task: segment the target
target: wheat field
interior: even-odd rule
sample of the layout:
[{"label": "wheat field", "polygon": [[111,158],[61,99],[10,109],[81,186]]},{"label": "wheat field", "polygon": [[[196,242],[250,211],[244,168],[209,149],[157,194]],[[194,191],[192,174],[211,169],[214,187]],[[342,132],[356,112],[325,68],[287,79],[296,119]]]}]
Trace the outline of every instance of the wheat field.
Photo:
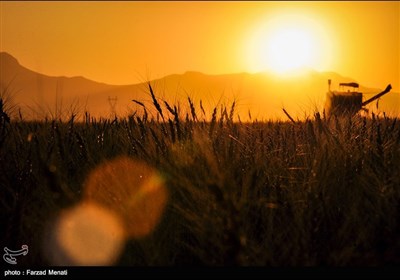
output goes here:
[{"label": "wheat field", "polygon": [[158,223],[152,232],[141,238],[128,238],[121,254],[115,264],[133,266],[141,265],[274,266],[299,266],[400,265],[400,121],[383,116],[325,117],[323,113],[318,113],[304,121],[235,121],[235,103],[206,112],[189,99],[190,112],[180,112],[177,108],[156,98],[150,87],[154,108],[146,108],[140,101],[135,101],[144,112],[124,119],[92,119],[87,113],[84,121],[77,121],[72,115],[69,121],[49,120],[40,122],[10,121],[2,116],[0,126],[0,192],[1,220],[0,239],[10,247],[18,248],[22,244],[29,244],[30,254],[18,260],[23,264],[44,265],[48,263],[41,250],[47,224],[59,211],[77,203],[84,195],[83,185],[89,173],[98,166],[117,157],[124,156],[149,165],[162,175],[168,194],[168,200]]}]

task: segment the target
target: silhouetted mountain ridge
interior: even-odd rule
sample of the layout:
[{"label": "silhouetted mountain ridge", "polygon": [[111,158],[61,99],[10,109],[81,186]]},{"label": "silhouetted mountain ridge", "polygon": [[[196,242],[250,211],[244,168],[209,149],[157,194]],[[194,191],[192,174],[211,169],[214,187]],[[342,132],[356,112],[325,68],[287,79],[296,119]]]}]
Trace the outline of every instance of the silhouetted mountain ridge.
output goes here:
[{"label": "silhouetted mountain ridge", "polygon": [[[342,76],[334,72],[319,72],[311,69],[307,69],[298,75],[290,77],[277,77],[267,72],[263,72],[252,74],[246,72],[229,74],[210,75],[195,71],[187,71],[182,74],[173,74],[149,81],[157,97],[171,104],[180,104],[182,111],[189,109],[187,99],[188,95],[198,106],[201,99],[205,110],[210,114],[215,106],[222,104],[229,105],[235,100],[237,104],[236,112],[242,117],[247,116],[249,109],[253,116],[265,119],[283,116],[282,106],[295,115],[311,114],[314,109],[322,109],[327,89],[327,80],[332,79],[332,89],[338,89],[339,82],[357,82],[353,79]],[[71,109],[76,107],[81,113],[86,110],[96,117],[107,117],[115,113],[122,116],[137,110],[139,114],[143,110],[130,100],[134,99],[143,102],[152,108],[147,82],[129,85],[112,85],[92,81],[81,76],[67,77],[63,76],[55,77],[38,73],[24,67],[11,54],[0,52],[0,84],[2,95],[6,89],[11,98],[10,102],[20,108],[25,118],[42,118],[47,114],[57,115],[68,114]],[[391,93],[382,98],[380,105],[382,109],[399,112],[399,94]],[[364,93],[378,93],[382,89],[372,89],[361,86],[360,91]],[[56,112],[56,108],[64,110]]]}]

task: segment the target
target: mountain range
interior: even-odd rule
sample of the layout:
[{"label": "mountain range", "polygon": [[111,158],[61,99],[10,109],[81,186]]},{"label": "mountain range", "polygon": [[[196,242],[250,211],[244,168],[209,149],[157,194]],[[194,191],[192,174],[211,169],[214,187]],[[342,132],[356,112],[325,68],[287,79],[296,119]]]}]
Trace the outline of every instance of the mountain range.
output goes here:
[{"label": "mountain range", "polygon": [[[247,119],[250,111],[253,119],[267,119],[286,118],[282,111],[283,107],[293,116],[301,118],[311,114],[316,110],[322,110],[328,88],[327,80],[332,79],[332,89],[339,89],[339,82],[358,82],[353,79],[345,77],[333,72],[319,72],[312,70],[307,70],[296,76],[283,78],[264,72],[254,74],[246,73],[240,73],[220,75],[209,75],[198,72],[191,71],[181,74],[175,74],[137,84],[125,85],[112,85],[92,81],[83,77],[57,77],[44,75],[28,69],[21,65],[16,58],[5,52],[0,52],[0,93],[6,104],[5,106],[14,117],[20,114],[26,119],[42,119],[46,117],[68,117],[73,112],[83,113],[87,111],[94,117],[127,116],[135,111],[139,114],[143,113],[143,108],[131,100],[136,100],[145,104],[147,108],[152,108],[152,101],[148,85],[149,82],[159,102],[167,101],[170,105],[179,105],[181,112],[189,112],[190,108],[186,98],[190,97],[198,109],[201,101],[207,117],[210,117],[215,106],[225,105],[230,107],[234,100],[236,105],[235,111],[242,120]],[[379,111],[384,111],[391,115],[399,116],[400,100],[399,93],[391,92],[380,99],[379,106]],[[366,99],[381,91],[387,85],[382,85],[382,89],[367,88],[361,85],[359,90],[364,93]],[[368,106],[372,110],[376,110],[376,102]]]}]

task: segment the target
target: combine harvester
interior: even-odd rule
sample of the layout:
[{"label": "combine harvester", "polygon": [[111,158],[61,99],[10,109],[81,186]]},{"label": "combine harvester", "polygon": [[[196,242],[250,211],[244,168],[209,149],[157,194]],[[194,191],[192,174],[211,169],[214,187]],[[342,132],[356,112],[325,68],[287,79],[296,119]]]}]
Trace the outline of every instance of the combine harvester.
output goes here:
[{"label": "combine harvester", "polygon": [[364,107],[370,103],[378,99],[390,91],[392,88],[390,84],[387,86],[385,90],[369,99],[363,102],[363,94],[358,91],[359,85],[358,83],[340,83],[339,91],[331,91],[331,81],[329,78],[328,83],[328,91],[326,99],[325,107],[325,111],[328,116],[334,115],[339,116],[352,116],[356,114],[361,110],[366,110]]}]

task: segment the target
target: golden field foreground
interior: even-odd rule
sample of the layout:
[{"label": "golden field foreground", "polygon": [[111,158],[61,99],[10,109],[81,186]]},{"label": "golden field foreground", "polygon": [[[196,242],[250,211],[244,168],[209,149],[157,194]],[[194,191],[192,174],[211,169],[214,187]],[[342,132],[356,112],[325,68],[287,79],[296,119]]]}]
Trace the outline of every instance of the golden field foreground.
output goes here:
[{"label": "golden field foreground", "polygon": [[[263,265],[272,266],[295,265],[400,265],[400,123],[398,119],[382,116],[326,117],[318,112],[306,121],[282,122],[233,122],[235,104],[211,111],[211,121],[204,121],[201,115],[206,114],[189,103],[191,111],[182,115],[173,105],[155,103],[154,107],[158,115],[158,121],[146,114],[125,119],[96,120],[88,118],[84,122],[51,120],[40,122],[9,121],[2,115],[0,126],[0,202],[2,223],[0,237],[9,248],[20,248],[22,243],[29,245],[29,255],[18,258],[19,264],[40,265],[52,263],[47,252],[51,242],[47,239],[50,222],[67,208],[81,209],[78,203],[86,199],[93,199],[103,206],[102,210],[91,208],[85,215],[87,220],[106,209],[122,218],[117,245],[120,253],[114,253],[112,261],[102,263],[120,265]],[[61,259],[55,264],[86,264],[70,256],[68,261]],[[142,172],[149,179],[144,187],[138,187]],[[107,230],[112,228],[98,229],[88,221],[86,230]],[[135,176],[135,169],[142,170]]]}]

